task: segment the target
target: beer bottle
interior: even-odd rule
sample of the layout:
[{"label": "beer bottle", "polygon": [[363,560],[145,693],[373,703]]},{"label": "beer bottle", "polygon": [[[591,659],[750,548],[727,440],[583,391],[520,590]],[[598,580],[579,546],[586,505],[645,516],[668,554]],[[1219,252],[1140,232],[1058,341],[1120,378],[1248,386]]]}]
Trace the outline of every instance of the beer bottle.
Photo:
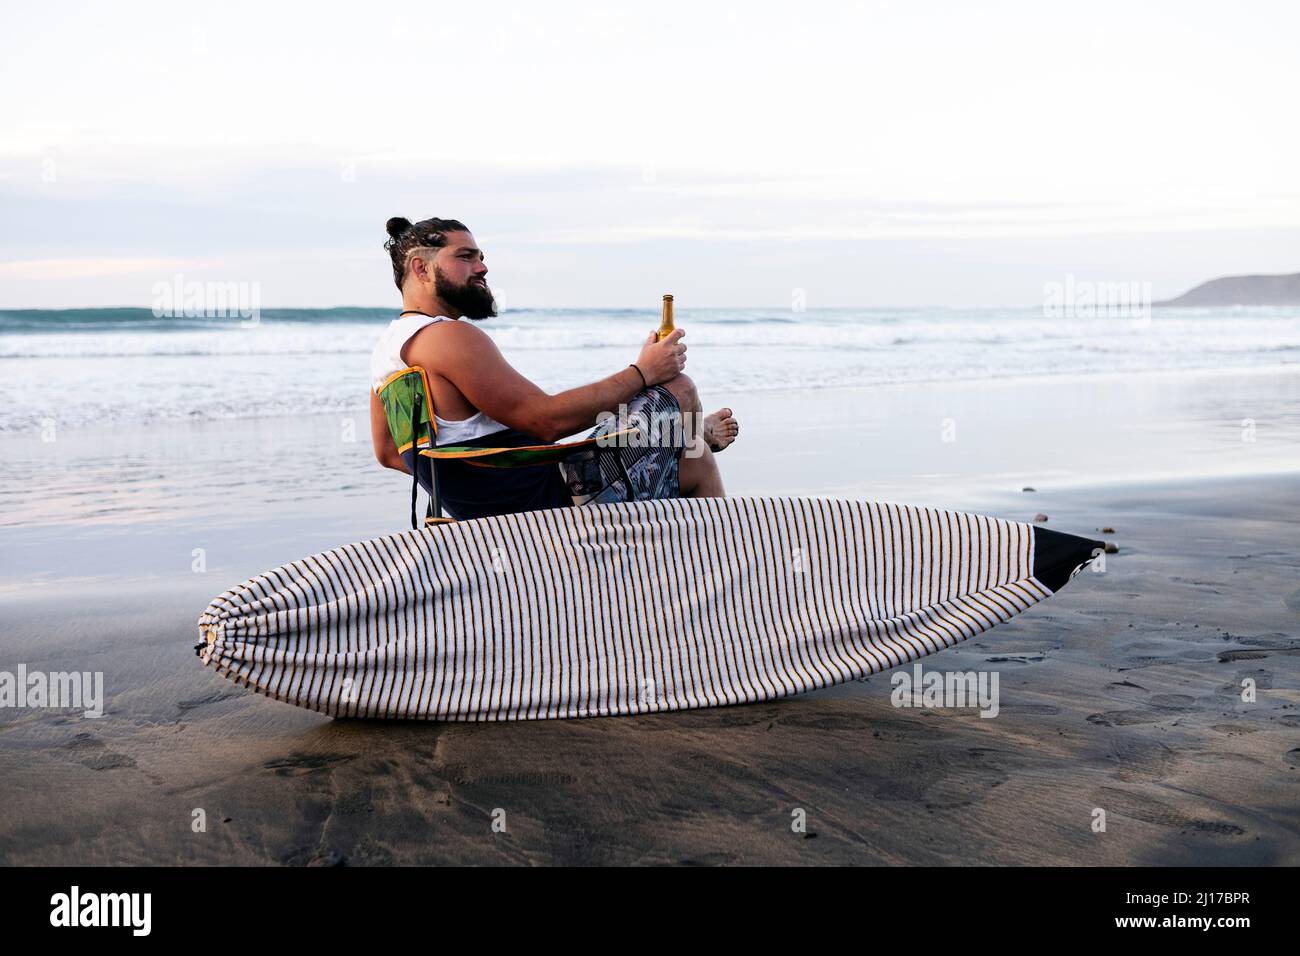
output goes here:
[{"label": "beer bottle", "polygon": [[673,317],[673,294],[665,294],[663,297],[663,309],[661,325],[656,336],[656,341],[661,341],[675,329]]}]

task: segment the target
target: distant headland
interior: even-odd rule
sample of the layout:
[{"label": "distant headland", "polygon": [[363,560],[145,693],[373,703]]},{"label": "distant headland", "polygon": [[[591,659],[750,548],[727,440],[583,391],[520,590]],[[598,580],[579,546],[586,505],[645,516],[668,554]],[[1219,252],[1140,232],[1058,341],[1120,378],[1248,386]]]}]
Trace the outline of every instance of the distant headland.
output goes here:
[{"label": "distant headland", "polygon": [[1283,275],[1232,276],[1210,280],[1173,299],[1152,304],[1159,307],[1231,306],[1235,305],[1255,306],[1300,305],[1300,273]]}]

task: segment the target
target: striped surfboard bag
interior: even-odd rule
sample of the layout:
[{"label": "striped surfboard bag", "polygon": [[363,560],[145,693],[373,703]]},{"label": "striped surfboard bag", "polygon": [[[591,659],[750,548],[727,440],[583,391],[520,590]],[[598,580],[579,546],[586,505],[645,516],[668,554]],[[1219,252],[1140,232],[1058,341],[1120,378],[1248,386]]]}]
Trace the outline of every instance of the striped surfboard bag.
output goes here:
[{"label": "striped surfboard bag", "polygon": [[270,697],[337,717],[504,720],[636,714],[772,700],[885,671],[978,635],[1046,598],[1099,553],[1103,544],[1023,523],[926,508],[829,499],[743,498],[669,499],[529,512],[403,532],[333,549],[266,572],[219,595],[200,617],[199,658],[224,676]]}]

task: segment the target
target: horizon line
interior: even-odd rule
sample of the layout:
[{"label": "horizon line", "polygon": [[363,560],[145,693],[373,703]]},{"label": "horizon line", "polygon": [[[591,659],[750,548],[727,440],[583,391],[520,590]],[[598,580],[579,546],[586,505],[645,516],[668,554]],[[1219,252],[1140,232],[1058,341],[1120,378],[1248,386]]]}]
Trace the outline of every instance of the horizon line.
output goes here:
[{"label": "horizon line", "polygon": [[[789,311],[794,315],[816,311],[880,310],[893,309],[987,309],[1042,308],[1042,303],[1023,303],[1014,303],[948,305],[932,303],[809,306],[797,311],[785,306],[780,307],[780,311]],[[642,311],[658,313],[661,305],[657,304],[645,306],[613,305],[587,306],[511,306],[501,314],[488,318],[498,318],[509,312],[570,310],[575,311]],[[0,313],[15,312],[82,312],[128,310],[152,312],[151,306],[123,305],[58,307],[42,306],[0,306]],[[291,311],[324,311],[339,310],[390,311],[401,312],[400,307],[388,306],[337,305],[331,306],[281,306],[259,306],[260,312]],[[700,305],[680,307],[676,311],[731,309],[744,310],[775,309],[779,307],[760,305]],[[219,318],[224,316],[199,314],[191,316],[181,315],[155,316],[159,318]],[[1151,301],[1152,306],[1166,305],[1171,300]]]}]

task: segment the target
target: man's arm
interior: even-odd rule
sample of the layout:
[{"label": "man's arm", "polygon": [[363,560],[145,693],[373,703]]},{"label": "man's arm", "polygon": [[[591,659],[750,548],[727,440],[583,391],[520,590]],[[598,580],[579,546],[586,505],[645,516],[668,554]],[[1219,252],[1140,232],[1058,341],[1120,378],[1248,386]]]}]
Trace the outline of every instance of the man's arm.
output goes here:
[{"label": "man's arm", "polygon": [[646,385],[668,380],[678,373],[685,362],[685,346],[677,344],[681,329],[662,342],[647,341],[637,362],[643,373],[629,367],[591,384],[550,395],[515,370],[501,354],[494,341],[481,330],[464,321],[438,323],[435,336],[417,335],[410,345],[409,363],[434,369],[453,384],[480,411],[507,426],[551,442],[595,425],[599,412],[614,411]]},{"label": "man's arm", "polygon": [[370,416],[372,435],[372,442],[376,458],[383,466],[401,471],[406,474],[410,473],[400,455],[392,438],[384,410],[378,395],[371,388],[370,393]]}]

